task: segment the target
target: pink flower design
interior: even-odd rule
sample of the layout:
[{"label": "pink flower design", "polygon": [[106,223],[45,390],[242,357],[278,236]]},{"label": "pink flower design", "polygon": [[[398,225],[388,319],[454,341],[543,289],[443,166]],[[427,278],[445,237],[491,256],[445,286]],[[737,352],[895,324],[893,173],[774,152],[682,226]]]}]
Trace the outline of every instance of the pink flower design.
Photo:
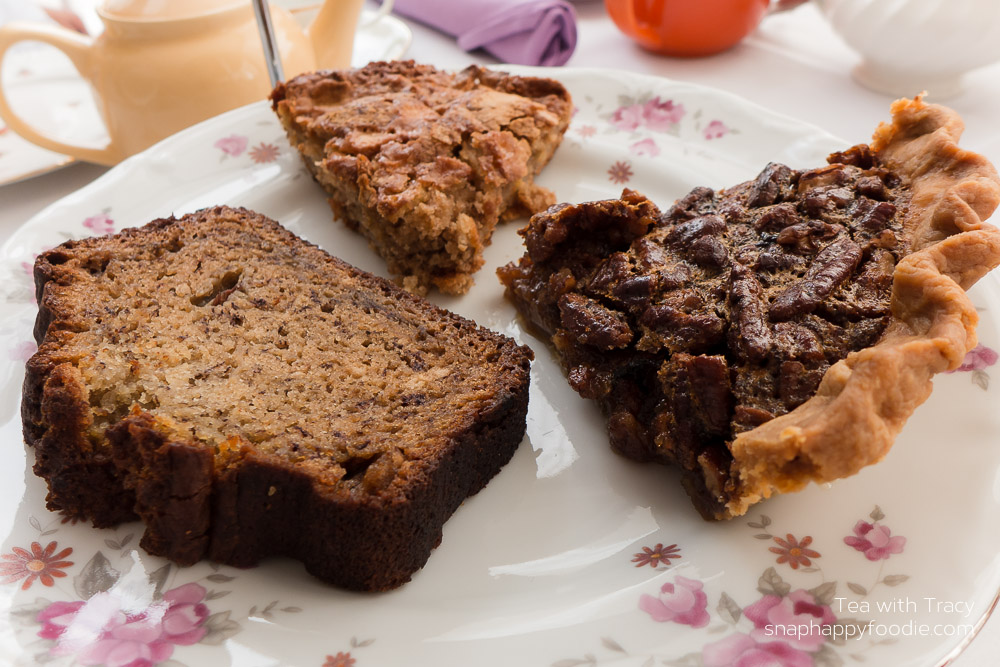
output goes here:
[{"label": "pink flower design", "polygon": [[798,650],[810,652],[816,652],[826,640],[822,628],[835,622],[836,618],[828,605],[818,604],[812,594],[800,588],[783,597],[769,594],[744,609],[744,616],[754,623],[754,628],[750,633],[750,638],[760,643],[777,642],[785,643]]},{"label": "pink flower design", "polygon": [[86,603],[82,601],[68,602],[58,601],[50,604],[38,614],[37,620],[42,624],[42,628],[37,635],[44,639],[56,639],[64,632],[79,610]]},{"label": "pink flower design", "polygon": [[597,130],[595,126],[591,125],[581,125],[577,130],[578,134],[584,138],[588,138],[595,135]]},{"label": "pink flower design", "polygon": [[888,559],[890,555],[902,553],[906,541],[906,537],[892,536],[889,528],[876,522],[870,523],[860,519],[855,525],[853,530],[856,535],[844,537],[844,542],[859,551],[863,552],[868,560],[873,561]]},{"label": "pink flower design", "polygon": [[114,220],[103,212],[87,218],[82,222],[83,226],[92,230],[97,234],[101,235],[115,233]]},{"label": "pink flower design", "polygon": [[610,122],[616,128],[627,131],[636,131],[644,122],[643,109],[641,105],[621,106],[613,112]]},{"label": "pink flower design", "polygon": [[783,642],[775,642],[759,643],[748,635],[735,633],[702,648],[703,667],[813,667],[814,661],[810,654],[794,648]]},{"label": "pink flower design", "polygon": [[110,592],[98,593],[85,602],[55,602],[47,606],[36,618],[43,625],[38,634],[41,638],[56,640],[56,644],[50,651],[50,655],[57,657],[72,655],[78,664],[123,667],[149,667],[170,658],[174,645],[193,645],[207,633],[203,625],[208,615],[208,608],[202,602],[207,591],[198,584],[190,583],[166,592],[161,599],[140,610],[123,608],[124,600]]},{"label": "pink flower design", "polygon": [[671,100],[662,101],[658,95],[642,105],[642,116],[646,126],[655,131],[666,132],[678,124],[685,114],[685,110],[682,104],[676,104]]},{"label": "pink flower design", "polygon": [[231,156],[235,157],[240,155],[246,150],[248,143],[248,137],[234,134],[216,141],[213,145],[224,153],[224,156]]},{"label": "pink flower design", "polygon": [[162,619],[163,635],[170,643],[178,645],[192,645],[198,642],[205,635],[206,631],[202,625],[208,615],[208,609],[202,602],[207,591],[200,585],[193,583],[189,583],[164,593],[163,598],[169,605]]},{"label": "pink flower design", "polygon": [[655,141],[651,138],[647,138],[633,143],[630,147],[630,151],[638,155],[646,155],[654,157],[660,154],[660,150]]},{"label": "pink flower design", "polygon": [[648,613],[655,621],[662,622],[670,621],[696,628],[704,627],[709,623],[710,617],[707,611],[707,597],[703,590],[702,582],[677,575],[673,583],[668,582],[661,587],[659,597],[643,594],[639,601],[639,608]]},{"label": "pink flower design", "polygon": [[667,132],[677,125],[686,113],[682,104],[676,104],[671,100],[662,101],[658,95],[645,103],[618,107],[611,115],[610,123],[616,128],[627,131],[634,131],[644,126],[654,131]]},{"label": "pink flower design", "polygon": [[996,351],[986,346],[980,344],[968,352],[965,357],[962,364],[957,368],[950,372],[962,372],[981,371],[995,364],[1000,356]]},{"label": "pink flower design", "polygon": [[713,120],[704,128],[704,137],[708,140],[720,138],[726,135],[730,130],[721,120]]}]

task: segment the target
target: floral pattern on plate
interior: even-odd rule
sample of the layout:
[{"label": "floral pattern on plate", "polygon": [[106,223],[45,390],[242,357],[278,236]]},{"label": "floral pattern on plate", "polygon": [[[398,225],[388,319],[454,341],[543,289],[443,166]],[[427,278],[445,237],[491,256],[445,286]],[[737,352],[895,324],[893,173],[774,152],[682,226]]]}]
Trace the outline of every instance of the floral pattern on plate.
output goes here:
[{"label": "floral pattern on plate", "polygon": [[[768,551],[778,554],[777,564],[799,571],[795,584],[787,581],[774,566],[767,567],[756,580],[757,599],[743,606],[725,591],[717,593],[717,603],[711,605],[704,581],[676,574],[653,594],[642,593],[637,605],[653,622],[678,624],[695,629],[708,628],[707,634],[725,634],[722,638],[705,642],[700,651],[677,657],[666,655],[646,655],[644,665],[662,664],[683,667],[831,667],[843,664],[844,658],[859,663],[865,660],[864,650],[882,642],[872,638],[873,622],[846,616],[838,617],[834,610],[871,610],[872,605],[864,600],[877,585],[896,587],[910,580],[907,575],[883,575],[880,566],[872,584],[867,587],[851,582],[845,584],[853,595],[849,598],[838,593],[838,581],[826,579],[821,569],[810,561],[822,555],[808,547],[814,541],[810,535],[797,540],[790,532],[783,538],[770,533],[772,518],[761,514],[759,520],[745,523],[756,531],[754,538],[776,543]],[[889,528],[880,522],[886,517],[878,506],[868,515],[871,522],[859,520],[852,530],[853,534],[843,538],[843,544],[861,552],[870,561],[881,561],[902,552],[906,542],[903,536],[890,536]],[[665,550],[662,543],[634,555],[641,565],[679,550],[675,545]],[[604,662],[591,653],[581,658],[556,660],[552,667],[573,667]],[[602,644],[613,652],[607,662],[613,662],[623,655],[630,655],[619,641],[605,636]],[[851,640],[861,641],[867,632],[869,640],[868,646],[846,644]],[[709,628],[713,612],[724,624]],[[819,576],[805,579],[802,574]]]},{"label": "floral pattern on plate", "polygon": [[[51,577],[66,577],[74,562],[62,560],[75,552],[71,546],[58,551],[55,539],[42,549],[40,542],[33,542],[29,550],[14,547],[11,554],[3,554],[0,575],[6,575],[3,584],[23,582],[19,590],[28,591],[36,578],[58,598],[38,597],[14,606],[10,616],[18,623],[18,635],[35,635],[39,641],[25,643],[36,646],[35,662],[51,664],[106,665],[110,667],[138,667],[167,664],[182,665],[173,658],[176,647],[200,644],[217,646],[243,630],[241,615],[216,601],[227,596],[241,575],[237,570],[214,565],[204,568],[204,575],[195,579],[193,570],[164,562],[150,572],[134,549],[134,531],[119,537],[104,537],[103,548],[95,551],[70,579],[71,591],[57,585]],[[251,606],[242,618],[273,619],[276,614],[297,614],[303,609],[274,600],[264,604]],[[29,521],[40,536],[56,533],[67,523],[57,518],[44,528],[34,515]]]},{"label": "floral pattern on plate", "polygon": [[5,562],[0,563],[0,583],[7,584],[22,581],[21,590],[28,590],[37,578],[43,586],[53,587],[55,578],[68,576],[61,570],[75,564],[64,559],[72,553],[73,548],[66,548],[56,553],[57,542],[53,541],[43,548],[39,542],[32,542],[28,549],[13,547],[10,553],[0,555]]},{"label": "floral pattern on plate", "polygon": [[321,667],[362,667],[355,655],[359,649],[372,645],[375,641],[371,638],[363,640],[352,637],[350,641],[350,651],[339,651],[332,655],[327,655]]},{"label": "floral pattern on plate", "polygon": [[636,563],[636,567],[641,567],[648,565],[655,569],[661,566],[668,566],[671,559],[681,559],[680,549],[676,543],[665,547],[661,542],[652,547],[642,547],[642,552],[636,553],[632,559],[632,563]]},{"label": "floral pattern on plate", "polygon": [[[706,141],[718,140],[730,134],[739,134],[740,130],[732,127],[717,117],[706,122],[702,108],[690,113],[683,102],[646,92],[635,95],[619,95],[617,106],[612,110],[601,113],[602,105],[597,104],[598,116],[602,122],[600,126],[590,123],[577,123],[571,133],[585,140],[601,134],[607,136],[625,134],[629,153],[633,156],[655,158],[662,153],[661,144],[666,136],[678,138],[683,134],[688,140],[695,139]],[[634,174],[633,163],[623,160],[616,160],[607,168],[609,182],[621,185],[628,184]]]},{"label": "floral pattern on plate", "polygon": [[979,343],[975,348],[969,351],[960,366],[949,373],[960,372],[967,372],[971,374],[971,379],[974,384],[984,391],[989,388],[990,378],[987,369],[996,364],[1000,355],[992,348]]},{"label": "floral pattern on plate", "polygon": [[276,143],[268,142],[260,142],[250,147],[249,139],[246,135],[232,134],[216,140],[213,146],[221,152],[220,161],[230,157],[241,157],[245,152],[254,164],[263,164],[274,162],[278,157],[282,149]]}]

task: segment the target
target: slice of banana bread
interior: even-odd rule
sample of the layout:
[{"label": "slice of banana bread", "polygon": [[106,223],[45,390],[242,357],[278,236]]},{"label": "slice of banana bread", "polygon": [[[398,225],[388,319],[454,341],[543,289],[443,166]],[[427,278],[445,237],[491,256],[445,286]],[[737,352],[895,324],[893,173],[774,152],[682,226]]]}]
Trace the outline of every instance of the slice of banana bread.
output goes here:
[{"label": "slice of banana bread", "polygon": [[550,79],[514,76],[473,66],[459,73],[441,72],[429,66],[397,61],[372,63],[360,69],[303,74],[276,88],[271,95],[274,109],[309,170],[328,194],[333,211],[350,227],[362,233],[407,288],[421,293],[433,286],[446,293],[465,293],[483,262],[482,253],[499,221],[537,212],[554,203],[553,193],[533,183],[534,177],[550,159],[562,139],[573,111],[570,95],[560,83]]},{"label": "slice of banana bread", "polygon": [[351,589],[386,590],[408,581],[440,541],[444,522],[465,498],[481,489],[512,456],[525,431],[531,350],[334,258],[257,213],[220,206],[175,219],[163,219],[113,236],[68,242],[39,256],[34,269],[39,309],[35,332],[40,348],[27,364],[22,413],[25,439],[36,451],[35,472],[49,482],[48,507],[105,526],[139,517],[146,523],[143,548],[186,565],[204,558],[245,567],[271,555],[286,555],[303,561],[309,572],[326,581]]}]

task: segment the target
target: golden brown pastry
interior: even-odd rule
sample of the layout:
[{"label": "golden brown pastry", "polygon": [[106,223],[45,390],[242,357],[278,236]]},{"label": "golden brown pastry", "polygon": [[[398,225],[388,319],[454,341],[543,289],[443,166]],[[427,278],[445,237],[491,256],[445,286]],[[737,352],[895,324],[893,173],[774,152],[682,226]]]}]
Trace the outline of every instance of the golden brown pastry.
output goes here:
[{"label": "golden brown pastry", "polygon": [[561,84],[551,79],[515,76],[474,66],[455,74],[424,65],[397,61],[372,63],[360,69],[303,74],[276,88],[271,95],[273,106],[291,141],[320,185],[327,191],[333,211],[350,227],[360,232],[386,261],[390,273],[400,277],[406,288],[421,293],[432,287],[453,295],[466,292],[483,262],[482,253],[499,221],[537,212],[554,202],[553,194],[534,183],[534,178],[552,156],[569,124],[572,108],[569,94]]}]

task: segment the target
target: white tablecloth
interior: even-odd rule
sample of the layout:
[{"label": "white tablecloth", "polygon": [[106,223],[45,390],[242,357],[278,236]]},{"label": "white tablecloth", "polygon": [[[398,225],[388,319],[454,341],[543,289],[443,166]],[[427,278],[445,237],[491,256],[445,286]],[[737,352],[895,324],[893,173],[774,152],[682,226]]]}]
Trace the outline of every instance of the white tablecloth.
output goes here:
[{"label": "white tablecloth", "polygon": [[[769,16],[756,32],[732,50],[713,57],[689,60],[661,57],[644,51],[623,36],[605,16],[602,2],[577,2],[579,35],[577,50],[567,66],[612,68],[640,72],[717,87],[737,94],[779,112],[811,122],[852,143],[868,139],[876,122],[887,118],[891,97],[865,89],[852,80],[849,72],[858,59],[829,28],[812,5],[804,5],[790,12]],[[18,226],[52,202],[92,181],[107,170],[93,165],[77,164],[19,183],[0,187],[0,240],[7,238]],[[964,116],[968,128],[962,145],[989,157],[996,164],[1000,164],[1000,64],[970,73],[964,93],[945,101]],[[474,62],[488,64],[496,61],[481,53],[468,54],[458,49],[452,39],[410,21],[415,40],[406,57],[441,67],[462,67]],[[961,667],[985,667],[1000,664],[1000,614],[995,614],[954,665]]]}]

